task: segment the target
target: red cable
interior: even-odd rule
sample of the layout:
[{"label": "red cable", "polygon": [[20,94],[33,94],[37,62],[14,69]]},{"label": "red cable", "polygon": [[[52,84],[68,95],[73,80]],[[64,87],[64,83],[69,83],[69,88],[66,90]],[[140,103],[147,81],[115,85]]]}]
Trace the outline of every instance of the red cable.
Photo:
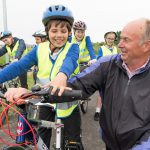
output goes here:
[{"label": "red cable", "polygon": [[[2,102],[2,99],[0,102],[2,105],[3,106],[5,105],[6,106],[2,112],[0,118],[0,125],[4,133],[8,135],[14,139],[13,137],[15,136],[16,137],[17,135],[11,133],[10,130],[10,125],[9,127],[10,122],[9,124],[8,114],[6,113],[8,109],[11,109],[23,118],[26,123],[29,127],[30,130],[22,134],[22,135],[26,134],[30,132],[32,132],[33,136],[34,146],[35,150],[37,150],[37,144],[36,146],[37,141],[36,140],[36,136],[32,127],[28,121],[24,117],[21,113],[12,107],[12,106],[17,104],[17,101],[20,99],[18,99],[13,102],[14,103],[9,104]],[[7,126],[7,127],[9,131],[9,132],[6,131],[2,123],[1,117],[2,118],[4,116],[6,116]],[[23,145],[21,144],[9,144],[9,143],[5,141],[0,137],[0,140],[4,143],[8,145],[16,146],[19,145]],[[28,144],[31,142],[25,142],[22,144]]]}]

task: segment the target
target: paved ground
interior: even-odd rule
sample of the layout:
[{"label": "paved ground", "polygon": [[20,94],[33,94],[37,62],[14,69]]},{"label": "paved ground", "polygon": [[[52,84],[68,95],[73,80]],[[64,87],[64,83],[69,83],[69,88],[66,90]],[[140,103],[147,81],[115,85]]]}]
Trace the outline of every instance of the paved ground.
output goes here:
[{"label": "paved ground", "polygon": [[90,101],[89,102],[89,106],[87,114],[83,115],[82,116],[83,119],[82,120],[83,137],[83,142],[85,149],[86,150],[105,150],[105,146],[101,139],[100,140],[99,133],[99,122],[94,121],[93,116],[95,111],[96,101],[96,97],[97,93],[92,96],[92,100]]},{"label": "paved ground", "polygon": [[[96,93],[90,98],[93,100],[89,101],[89,103],[88,112],[86,114],[82,114],[82,136],[84,137],[82,137],[84,148],[86,150],[105,150],[105,146],[101,139],[100,140],[99,133],[99,122],[95,121],[94,120],[93,118],[95,110],[96,105],[96,101],[97,93]],[[52,142],[53,144],[53,140],[52,138]]]},{"label": "paved ground", "polygon": [[[94,121],[93,117],[95,110],[96,101],[96,97],[97,93],[95,94],[91,97],[92,99],[93,100],[89,101],[89,106],[88,111],[84,116],[82,113],[82,129],[83,143],[85,150],[105,150],[105,146],[101,139],[100,140],[99,133],[99,123],[95,121]],[[8,142],[10,138],[8,138],[5,134],[4,135],[0,129],[0,137],[7,139]],[[2,150],[2,148],[4,144],[0,141],[0,150]]]}]

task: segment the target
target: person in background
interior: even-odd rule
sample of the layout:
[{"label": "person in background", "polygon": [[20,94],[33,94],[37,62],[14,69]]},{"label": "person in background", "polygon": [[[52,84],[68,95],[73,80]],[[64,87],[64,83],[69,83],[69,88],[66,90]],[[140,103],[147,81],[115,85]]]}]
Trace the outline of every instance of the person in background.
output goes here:
[{"label": "person in background", "polygon": [[[9,57],[9,62],[11,62],[11,63],[20,60],[23,55],[27,54],[27,49],[25,43],[23,39],[20,39],[16,37],[13,37],[11,32],[9,31],[4,31],[0,33],[0,40],[5,44],[0,50],[0,57],[6,54],[7,52]],[[25,70],[21,75],[20,73],[19,80],[20,78],[21,87],[28,88],[27,81],[27,73]]]},{"label": "person in background", "polygon": [[[118,53],[118,48],[114,43],[115,39],[116,41],[117,36],[115,32],[114,31],[111,31],[107,32],[104,34],[105,44],[98,49],[98,55],[97,59],[100,59],[98,58],[106,56],[116,54]],[[98,121],[100,116],[101,104],[102,104],[101,102],[101,98],[100,93],[97,98],[96,109],[94,116],[94,120],[97,121]]]},{"label": "person in background", "polygon": [[78,21],[73,24],[73,29],[74,37],[72,39],[72,43],[77,43],[79,46],[79,63],[88,63],[89,66],[94,63],[96,62],[96,56],[94,52],[93,46],[91,41],[90,36],[86,36],[85,33],[85,31],[87,28],[86,24],[82,21]]},{"label": "person in background", "polygon": [[[42,21],[45,27],[45,30],[48,36],[48,42],[44,42],[35,47],[25,56],[21,60],[17,62],[12,64],[0,72],[0,84],[6,81],[9,79],[11,79],[20,74],[25,70],[30,68],[34,65],[38,65],[38,70],[37,77],[39,81],[43,86],[50,82],[53,83],[54,81],[56,88],[59,86],[65,86],[67,80],[71,76],[76,75],[79,71],[78,59],[79,55],[79,47],[77,44],[73,44],[68,42],[68,38],[70,34],[74,20],[72,13],[68,8],[62,5],[52,5],[47,8],[43,14],[43,18]],[[61,118],[61,120],[64,125],[64,146],[70,142],[76,143],[81,146],[80,150],[84,150],[83,149],[81,138],[81,118],[78,103],[78,101],[74,102],[70,102],[61,104],[56,104],[55,111],[48,107],[41,107],[40,110],[39,118],[42,120],[54,121],[55,117]],[[40,136],[48,148],[50,147],[50,142],[52,131],[51,129],[44,128],[40,127],[38,131]],[[9,100],[12,101],[11,96]],[[5,76],[3,75],[8,74]],[[13,74],[12,72],[13,69]]]},{"label": "person in background", "polygon": [[[48,41],[48,38],[46,32],[43,30],[39,30],[37,31],[32,35],[35,39],[35,40],[36,45],[34,46],[37,46],[41,43]],[[33,68],[33,74],[34,84],[38,83],[37,82],[37,76],[38,68],[39,67],[35,66]]]},{"label": "person in background", "polygon": [[37,31],[32,35],[35,39],[35,42],[37,45],[43,42],[46,42],[48,40],[46,32],[43,30],[39,30]]}]

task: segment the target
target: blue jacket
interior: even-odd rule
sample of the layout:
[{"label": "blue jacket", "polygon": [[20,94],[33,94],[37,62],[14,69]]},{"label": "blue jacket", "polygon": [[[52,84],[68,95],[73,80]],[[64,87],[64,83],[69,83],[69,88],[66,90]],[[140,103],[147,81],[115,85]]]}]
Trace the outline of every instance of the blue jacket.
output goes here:
[{"label": "blue jacket", "polygon": [[[10,80],[22,74],[28,70],[33,66],[38,64],[37,53],[37,46],[35,46],[30,52],[19,60],[20,61],[14,62],[5,68],[1,71],[0,72],[0,83],[2,83],[6,81]],[[78,48],[79,48],[77,44],[72,44],[72,45],[69,50],[64,61],[62,66],[61,67],[59,72],[63,72],[64,73],[69,77],[76,68],[78,64],[77,65],[77,61],[79,56]]]}]

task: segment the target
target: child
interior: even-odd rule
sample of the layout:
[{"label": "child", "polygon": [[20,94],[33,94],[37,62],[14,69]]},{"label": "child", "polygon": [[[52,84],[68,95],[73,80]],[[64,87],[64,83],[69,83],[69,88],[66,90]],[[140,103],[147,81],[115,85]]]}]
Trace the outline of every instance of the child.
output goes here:
[{"label": "child", "polygon": [[[115,32],[111,31],[110,31],[104,34],[105,44],[106,45],[101,46],[98,50],[98,56],[97,60],[98,59],[101,57],[111,55],[116,54],[118,53],[118,49],[117,46],[114,45],[114,41],[116,40],[117,36]],[[95,121],[99,121],[101,106],[101,96],[99,95],[97,99],[96,110],[94,115],[94,119]]]},{"label": "child", "polygon": [[45,31],[43,30],[38,30],[40,31],[36,31],[32,36],[35,38],[35,42],[37,45],[43,42],[46,42],[47,40],[47,36]]},{"label": "child", "polygon": [[[68,41],[68,37],[71,31],[72,26],[74,21],[71,11],[66,7],[62,5],[53,5],[46,9],[43,15],[43,19],[42,20],[45,27],[45,30],[48,36],[49,40],[50,41],[42,43],[35,47],[21,60],[17,63],[12,64],[12,65],[0,72],[0,83],[4,82],[8,79],[10,79],[20,74],[20,73],[34,65],[38,65],[38,71],[37,76],[40,83],[44,85],[51,81],[51,82],[56,81],[55,86],[63,85],[66,83],[67,77],[69,78],[70,76],[78,73],[79,71],[78,63],[77,62],[79,54],[78,53],[78,44],[70,44]],[[61,118],[64,125],[64,135],[68,141],[78,142],[82,145],[80,136],[81,120],[80,114],[77,102],[71,102],[67,103],[57,104],[56,111],[57,117]],[[53,121],[55,116],[55,112],[54,112],[49,108],[42,107],[40,113],[40,119],[48,120]],[[40,128],[39,133],[47,147],[50,147],[51,129]],[[12,68],[15,73],[11,73]],[[3,77],[6,72],[7,76]],[[8,99],[11,101],[13,99]]]},{"label": "child", "polygon": [[74,32],[74,36],[72,40],[72,43],[77,43],[79,46],[79,63],[83,63],[87,62],[88,64],[89,65],[90,65],[96,61],[96,58],[93,47],[90,37],[91,36],[85,36],[85,31],[87,27],[85,23],[82,21],[78,21],[74,23],[73,28]]},{"label": "child", "polygon": [[[11,62],[18,61],[21,57],[27,53],[27,49],[25,43],[23,39],[18,39],[20,38],[14,37],[12,36],[12,32],[8,31],[5,31],[1,32],[0,36],[0,40],[5,44],[0,50],[0,57],[6,54],[7,52],[9,57],[9,62]],[[21,83],[21,87],[28,88],[27,81],[27,72],[23,72],[25,73],[19,75],[20,83]]]}]

